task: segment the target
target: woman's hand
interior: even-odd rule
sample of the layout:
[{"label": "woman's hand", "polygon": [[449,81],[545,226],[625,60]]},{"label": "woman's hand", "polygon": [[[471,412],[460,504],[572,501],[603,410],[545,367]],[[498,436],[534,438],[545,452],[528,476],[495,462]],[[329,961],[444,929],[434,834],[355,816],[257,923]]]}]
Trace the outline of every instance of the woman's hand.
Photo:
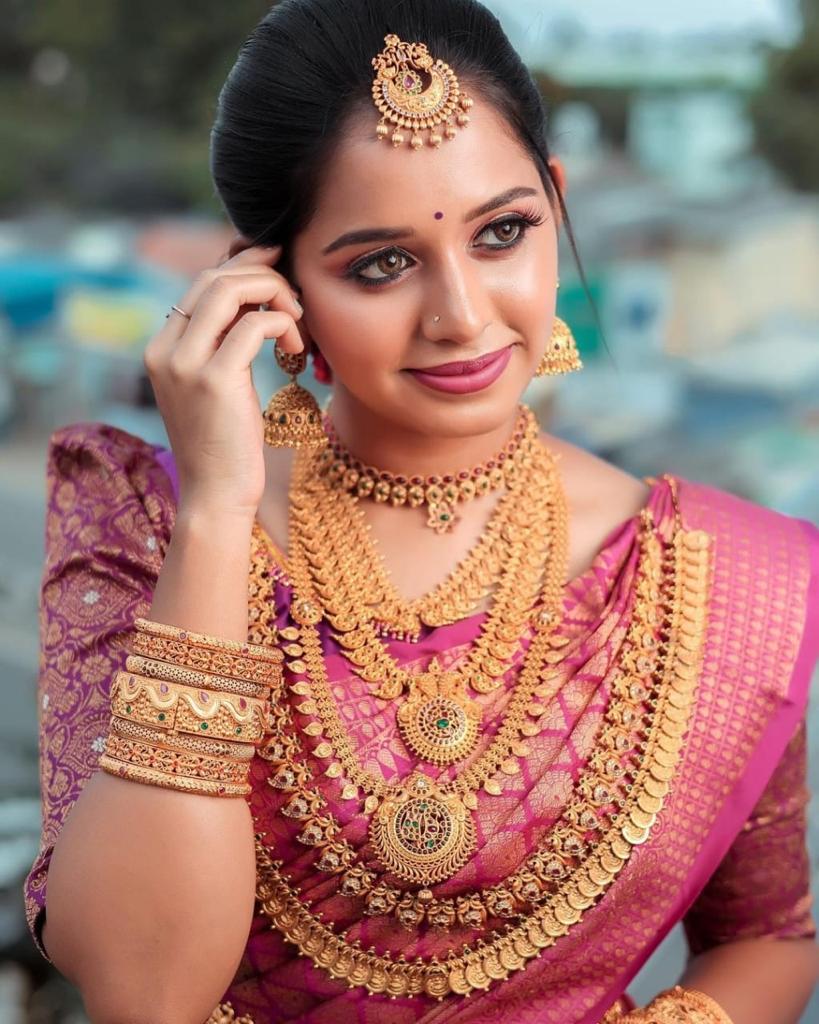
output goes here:
[{"label": "woman's hand", "polygon": [[213,513],[241,513],[254,518],[265,487],[263,418],[252,379],[251,364],[266,339],[277,338],[282,352],[299,353],[306,347],[297,323],[303,313],[289,282],[272,268],[281,255],[281,246],[245,248],[217,268],[204,271],[177,305],[192,315],[190,320],[173,310],[164,327],[149,341],[143,357],[175,457],[180,483],[180,504]]}]

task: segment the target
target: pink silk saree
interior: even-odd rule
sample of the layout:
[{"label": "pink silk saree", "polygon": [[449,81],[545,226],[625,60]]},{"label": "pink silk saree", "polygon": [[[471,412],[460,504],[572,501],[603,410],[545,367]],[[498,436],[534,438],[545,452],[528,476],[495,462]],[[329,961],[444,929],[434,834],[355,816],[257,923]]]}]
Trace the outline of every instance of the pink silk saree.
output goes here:
[{"label": "pink silk saree", "polygon": [[[605,895],[564,936],[519,972],[468,999],[392,998],[348,987],[309,963],[273,929],[258,905],[240,968],[223,999],[256,1024],[301,1024],[489,1022],[501,1015],[511,1024],[595,1024],[624,994],[630,981],[673,925],[682,920],[693,953],[739,938],[813,936],[805,839],[805,709],[819,642],[819,529],[704,485],[677,480],[684,527],[705,530],[713,539],[714,562],[704,656],[693,715],[669,795],[648,841],[637,847]],[[49,447],[46,557],[41,589],[39,703],[43,827],[41,849],[24,885],[28,921],[40,952],[50,854],[61,827],[87,778],[95,771],[108,729],[110,680],[125,659],[132,620],[146,614],[174,523],[177,482],[171,453],[106,424],[78,423],[56,430]],[[501,798],[478,799],[478,851],[452,879],[435,887],[436,895],[450,895],[498,883],[525,860],[559,816],[575,781],[590,757],[608,699],[613,661],[626,633],[633,600],[639,516],[612,530],[590,568],[566,587],[561,632],[572,641],[565,647],[561,688],[519,774],[508,782]],[[447,936],[413,936],[391,919],[362,917],[360,902],[338,895],[336,880],[315,871],[312,852],[294,841],[295,824],[277,813],[284,797],[266,785],[272,766],[258,756],[253,763],[250,803],[268,848],[326,917],[367,945],[426,956],[447,951]],[[365,766],[389,778],[406,775],[414,764],[396,731],[394,706],[373,698],[325,632],[324,641],[331,687]],[[481,626],[481,614],[451,625],[425,630],[418,645],[391,641],[391,651],[406,666],[424,668],[433,654],[446,667],[457,663]],[[280,565],[275,590],[276,621],[284,626],[290,595],[284,561],[271,545],[271,558]],[[655,481],[648,503],[658,524],[674,515],[670,485]],[[515,668],[499,691],[482,697],[490,729],[507,702]],[[338,810],[346,838],[359,848],[366,841],[366,820]]]}]

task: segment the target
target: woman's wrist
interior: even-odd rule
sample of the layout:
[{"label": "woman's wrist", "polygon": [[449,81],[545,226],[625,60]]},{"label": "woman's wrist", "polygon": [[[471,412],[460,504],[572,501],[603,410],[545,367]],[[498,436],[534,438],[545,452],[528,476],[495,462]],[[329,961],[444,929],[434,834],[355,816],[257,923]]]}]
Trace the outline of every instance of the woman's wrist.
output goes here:
[{"label": "woman's wrist", "polygon": [[240,530],[251,528],[256,516],[257,509],[247,506],[231,506],[227,503],[203,496],[192,496],[180,501],[176,516],[176,524],[182,523],[192,525],[207,524],[211,529],[221,527],[231,529],[235,527]]}]

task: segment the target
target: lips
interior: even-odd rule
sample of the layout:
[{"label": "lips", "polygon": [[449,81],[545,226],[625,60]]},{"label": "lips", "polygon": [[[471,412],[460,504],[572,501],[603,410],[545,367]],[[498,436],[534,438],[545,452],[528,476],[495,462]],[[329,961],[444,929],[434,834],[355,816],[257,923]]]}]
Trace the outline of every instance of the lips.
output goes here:
[{"label": "lips", "polygon": [[448,363],[429,368],[414,368],[414,372],[420,372],[428,375],[439,376],[453,376],[474,374],[479,371],[499,357],[505,349],[500,349],[475,359]]},{"label": "lips", "polygon": [[426,370],[411,370],[405,371],[420,384],[435,391],[456,395],[468,395],[488,388],[503,374],[512,356],[513,344],[505,348],[474,360],[445,364]]}]

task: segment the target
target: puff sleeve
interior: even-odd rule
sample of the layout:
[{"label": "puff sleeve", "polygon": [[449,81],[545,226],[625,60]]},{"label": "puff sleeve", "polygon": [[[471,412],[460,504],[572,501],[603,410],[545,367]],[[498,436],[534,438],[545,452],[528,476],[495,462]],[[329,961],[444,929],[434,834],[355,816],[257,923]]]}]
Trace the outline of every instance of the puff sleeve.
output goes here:
[{"label": "puff sleeve", "polygon": [[26,918],[37,948],[48,959],[40,937],[45,917],[47,874],[53,845],[69,812],[87,780],[95,773],[108,731],[110,684],[126,657],[125,640],[135,618],[146,615],[172,530],[175,506],[172,484],[156,455],[161,449],[117,428],[101,423],[74,423],[56,430],[50,438],[47,457],[47,499],[44,564],[39,599],[38,719],[42,832],[39,852],[24,884]]}]

